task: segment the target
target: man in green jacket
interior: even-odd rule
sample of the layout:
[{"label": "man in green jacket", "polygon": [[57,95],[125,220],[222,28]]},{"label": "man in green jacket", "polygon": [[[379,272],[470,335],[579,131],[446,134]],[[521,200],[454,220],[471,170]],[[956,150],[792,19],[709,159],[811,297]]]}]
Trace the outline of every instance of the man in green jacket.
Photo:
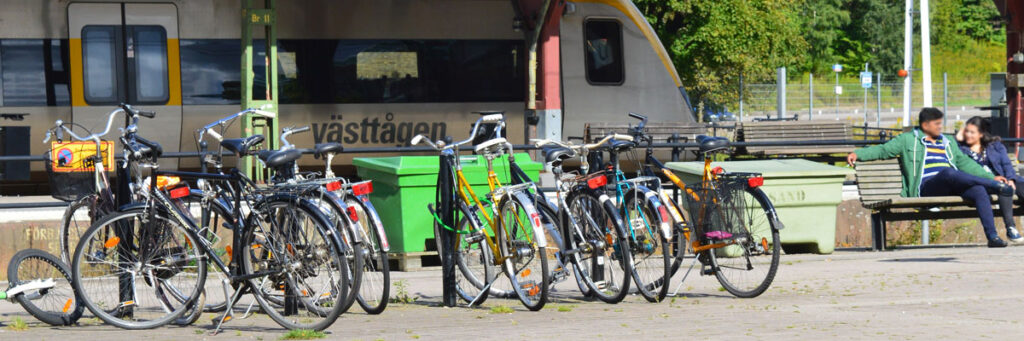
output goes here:
[{"label": "man in green jacket", "polygon": [[991,202],[990,193],[999,193],[1005,195],[1012,195],[1013,189],[1006,183],[1007,179],[1000,176],[994,176],[961,152],[955,140],[942,134],[942,112],[935,108],[923,108],[919,115],[919,126],[912,131],[903,133],[884,144],[858,149],[848,155],[847,160],[850,165],[854,165],[858,160],[869,161],[896,158],[900,159],[902,178],[902,196],[907,197],[934,196],[959,196],[974,203],[988,240],[988,247],[1004,247],[1008,244],[1000,238],[996,232]]}]

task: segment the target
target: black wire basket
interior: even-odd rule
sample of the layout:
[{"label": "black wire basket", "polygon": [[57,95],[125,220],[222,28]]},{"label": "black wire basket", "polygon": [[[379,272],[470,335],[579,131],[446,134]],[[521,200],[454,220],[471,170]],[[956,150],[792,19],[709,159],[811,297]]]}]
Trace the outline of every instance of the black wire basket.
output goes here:
[{"label": "black wire basket", "polygon": [[751,198],[747,191],[749,176],[719,176],[716,180],[708,182],[699,182],[686,185],[685,194],[682,201],[689,217],[696,236],[705,242],[727,241],[748,236],[749,232],[745,224],[748,203]]}]

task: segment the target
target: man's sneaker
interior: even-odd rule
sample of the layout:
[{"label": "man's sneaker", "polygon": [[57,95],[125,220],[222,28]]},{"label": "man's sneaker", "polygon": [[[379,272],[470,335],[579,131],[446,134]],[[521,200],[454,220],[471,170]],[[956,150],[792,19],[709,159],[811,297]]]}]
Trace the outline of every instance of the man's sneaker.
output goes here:
[{"label": "man's sneaker", "polygon": [[1024,242],[1024,237],[1022,237],[1018,231],[1015,226],[1009,226],[1006,228],[1007,232],[1007,237],[1011,242],[1016,243],[1020,243]]},{"label": "man's sneaker", "polygon": [[1007,247],[1008,244],[1000,238],[999,237],[995,237],[988,240],[988,244],[987,244],[989,248],[998,248]]}]

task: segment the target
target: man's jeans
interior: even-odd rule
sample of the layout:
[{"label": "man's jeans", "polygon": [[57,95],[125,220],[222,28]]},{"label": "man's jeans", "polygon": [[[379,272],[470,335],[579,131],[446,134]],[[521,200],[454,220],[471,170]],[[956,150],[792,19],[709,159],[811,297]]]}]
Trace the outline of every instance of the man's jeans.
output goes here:
[{"label": "man's jeans", "polygon": [[936,174],[924,180],[921,185],[920,192],[922,197],[939,196],[960,196],[966,200],[974,203],[985,232],[986,237],[991,240],[999,236],[995,229],[994,216],[989,193],[998,193],[999,183],[998,181],[981,178],[946,166]]}]

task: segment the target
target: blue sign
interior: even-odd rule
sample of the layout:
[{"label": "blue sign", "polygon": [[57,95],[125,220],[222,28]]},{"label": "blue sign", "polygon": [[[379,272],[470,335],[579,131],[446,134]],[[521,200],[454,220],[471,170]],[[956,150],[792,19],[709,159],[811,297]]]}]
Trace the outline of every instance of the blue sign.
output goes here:
[{"label": "blue sign", "polygon": [[840,64],[834,64],[832,67],[833,71],[836,72],[842,72],[843,68],[844,67]]},{"label": "blue sign", "polygon": [[872,87],[872,84],[873,76],[872,72],[866,71],[860,73],[861,84],[862,88],[863,88],[867,89]]}]

